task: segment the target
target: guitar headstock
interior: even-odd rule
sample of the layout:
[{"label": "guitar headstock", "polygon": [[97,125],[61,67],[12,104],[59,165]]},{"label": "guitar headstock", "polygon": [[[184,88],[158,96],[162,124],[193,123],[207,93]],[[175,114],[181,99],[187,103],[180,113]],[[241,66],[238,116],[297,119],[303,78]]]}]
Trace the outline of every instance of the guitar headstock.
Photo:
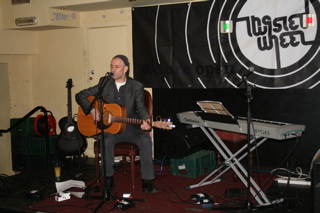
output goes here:
[{"label": "guitar headstock", "polygon": [[159,119],[159,120],[153,122],[152,126],[160,129],[173,130],[171,129],[175,127],[171,121],[170,123],[170,119],[168,120],[163,119]]},{"label": "guitar headstock", "polygon": [[66,88],[70,89],[74,86],[71,78],[67,80],[69,81],[66,82]]}]

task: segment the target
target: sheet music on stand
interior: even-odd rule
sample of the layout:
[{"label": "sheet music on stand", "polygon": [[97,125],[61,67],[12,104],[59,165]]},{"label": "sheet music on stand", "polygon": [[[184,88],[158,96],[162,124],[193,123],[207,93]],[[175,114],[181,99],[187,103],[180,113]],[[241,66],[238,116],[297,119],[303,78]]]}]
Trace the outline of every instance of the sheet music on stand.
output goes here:
[{"label": "sheet music on stand", "polygon": [[218,122],[229,123],[238,124],[238,123],[234,116],[225,108],[221,102],[217,101],[211,101],[207,100],[205,101],[197,101],[197,103],[200,107],[205,113],[198,113],[203,120],[209,120]]}]

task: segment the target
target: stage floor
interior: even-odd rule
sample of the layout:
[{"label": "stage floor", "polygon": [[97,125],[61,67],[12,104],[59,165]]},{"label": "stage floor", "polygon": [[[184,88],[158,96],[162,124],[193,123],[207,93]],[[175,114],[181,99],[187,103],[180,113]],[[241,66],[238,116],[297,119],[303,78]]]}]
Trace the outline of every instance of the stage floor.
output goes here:
[{"label": "stage floor", "polygon": [[[22,173],[7,177],[5,176],[1,176],[0,206],[0,212],[40,212],[29,208],[29,207],[41,201],[53,196],[56,192],[55,183],[57,181],[54,175],[53,165],[32,171]],[[274,198],[281,198],[285,197],[286,201],[281,206],[276,209],[259,209],[258,212],[300,212],[307,213],[312,212],[311,205],[311,193],[310,186],[306,186],[279,184],[274,182],[266,192],[266,196]],[[84,162],[67,162],[62,165],[62,173],[60,181],[73,180],[80,180],[86,183],[96,179],[96,173],[93,159],[88,159]],[[177,177],[175,176],[168,175],[166,181],[170,183],[170,177],[173,183]],[[137,210],[131,209],[127,212],[139,212],[139,205],[136,209]],[[220,211],[223,212],[236,212],[234,211]],[[40,211],[43,212],[55,212],[53,211]],[[221,212],[216,210],[215,210],[212,212]],[[117,212],[124,211],[119,209]],[[190,180],[190,177],[185,179]],[[203,190],[199,188],[198,191]]]},{"label": "stage floor", "polygon": [[[8,177],[2,175],[1,181],[2,186],[0,193],[0,212],[36,212],[36,211],[28,209],[28,207],[40,201],[48,198],[56,193],[56,188],[55,183],[57,180],[54,173],[53,164],[42,168],[31,171],[24,172]],[[85,182],[92,181],[95,177],[95,169],[93,159],[87,159],[83,162],[76,162],[68,161],[62,164],[61,171],[61,178],[57,181],[76,180],[80,180]]]}]

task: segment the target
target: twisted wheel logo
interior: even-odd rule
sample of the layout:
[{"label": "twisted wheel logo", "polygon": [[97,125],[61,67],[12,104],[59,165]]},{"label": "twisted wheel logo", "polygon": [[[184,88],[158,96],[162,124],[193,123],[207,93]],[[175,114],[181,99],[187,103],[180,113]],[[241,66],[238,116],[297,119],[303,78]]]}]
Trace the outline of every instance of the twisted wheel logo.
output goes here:
[{"label": "twisted wheel logo", "polygon": [[[234,49],[239,49],[239,51],[234,51],[234,55],[241,64],[248,64],[248,62],[257,69],[254,70],[259,82],[268,80],[278,78],[287,83],[276,86],[280,88],[301,83],[305,80],[300,77],[299,82],[289,82],[288,77],[299,74],[301,76],[301,71],[309,65],[318,53],[318,45],[315,41],[318,28],[315,23],[317,22],[316,16],[317,12],[312,3],[308,1],[294,0],[258,0],[248,0],[243,5],[237,15],[233,13],[233,18],[236,24],[235,34],[231,40],[232,45]],[[304,75],[304,79],[311,76]],[[262,83],[260,87],[264,87]]]}]

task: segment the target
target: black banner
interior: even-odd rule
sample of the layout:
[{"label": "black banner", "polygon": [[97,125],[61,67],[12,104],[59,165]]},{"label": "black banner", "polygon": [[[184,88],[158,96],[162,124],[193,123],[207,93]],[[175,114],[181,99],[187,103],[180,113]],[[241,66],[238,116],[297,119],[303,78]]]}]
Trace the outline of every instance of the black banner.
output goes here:
[{"label": "black banner", "polygon": [[236,88],[244,75],[252,68],[253,74],[248,77],[248,83],[264,89],[317,88],[320,79],[319,52],[320,37],[318,28],[320,9],[318,1],[284,0],[243,0],[235,1],[228,0],[224,1],[212,1],[134,8],[132,12],[133,25],[134,77],[147,87],[156,88]]}]

